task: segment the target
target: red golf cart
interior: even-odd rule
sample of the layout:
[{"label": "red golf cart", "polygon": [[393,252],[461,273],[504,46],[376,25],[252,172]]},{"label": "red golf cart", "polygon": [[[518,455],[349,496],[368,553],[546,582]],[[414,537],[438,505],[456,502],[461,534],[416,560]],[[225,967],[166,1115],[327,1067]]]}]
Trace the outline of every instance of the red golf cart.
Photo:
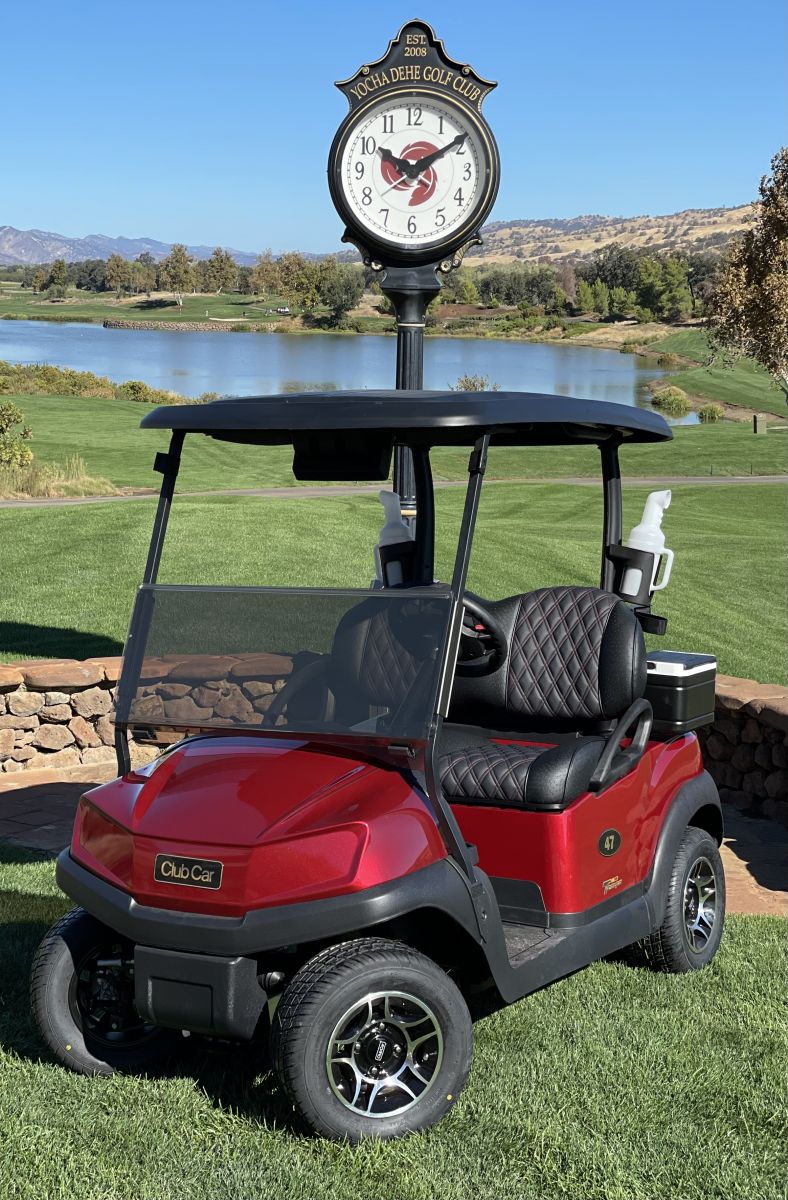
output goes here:
[{"label": "red golf cart", "polygon": [[[296,1110],[314,1131],[335,1138],[392,1137],[431,1125],[450,1108],[466,1081],[473,1051],[469,997],[511,1003],[596,960],[623,950],[660,969],[682,973],[706,966],[720,945],[724,912],[720,802],[692,731],[712,718],[715,662],[709,655],[646,653],[643,631],[664,632],[665,622],[650,611],[653,557],[623,544],[619,446],[670,439],[669,426],[655,413],[609,403],[521,393],[366,392],[289,395],[155,409],[141,425],[171,431],[170,451],[155,458],[163,481],[144,580],[136,599],[116,698],[118,779],[85,793],[79,804],[71,845],[58,859],[57,882],[77,906],[47,934],[32,968],[32,998],[39,1029],[57,1060],[86,1075],[154,1068],[186,1031],[221,1039],[269,1041],[274,1065]],[[156,576],[186,433],[240,443],[291,446],[298,480],[387,480],[395,446],[410,449],[416,482],[416,515],[410,530],[378,546],[379,581],[363,590],[160,585]],[[489,602],[466,590],[466,576],[489,446],[582,445],[599,447],[605,512],[600,586],[547,587]],[[429,453],[442,446],[468,448],[468,481],[451,581],[434,581],[435,508]],[[164,747],[152,764],[131,769],[129,735]],[[522,533],[510,550],[529,575],[528,511],[522,511]],[[623,592],[624,578],[638,578],[637,592]]]}]

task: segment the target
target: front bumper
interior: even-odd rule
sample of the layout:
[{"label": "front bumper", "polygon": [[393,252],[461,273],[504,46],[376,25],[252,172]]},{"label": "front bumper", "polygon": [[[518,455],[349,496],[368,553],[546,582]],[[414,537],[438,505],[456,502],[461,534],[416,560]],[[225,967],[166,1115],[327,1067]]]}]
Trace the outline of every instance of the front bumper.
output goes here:
[{"label": "front bumper", "polygon": [[442,910],[478,941],[479,933],[470,893],[455,865],[447,858],[375,887],[325,899],[253,910],[238,918],[156,908],[138,904],[132,896],[95,875],[75,861],[67,848],[57,858],[56,883],[67,896],[109,927],[136,944],[162,949],[225,957],[251,955],[286,946],[330,940],[424,908]]}]

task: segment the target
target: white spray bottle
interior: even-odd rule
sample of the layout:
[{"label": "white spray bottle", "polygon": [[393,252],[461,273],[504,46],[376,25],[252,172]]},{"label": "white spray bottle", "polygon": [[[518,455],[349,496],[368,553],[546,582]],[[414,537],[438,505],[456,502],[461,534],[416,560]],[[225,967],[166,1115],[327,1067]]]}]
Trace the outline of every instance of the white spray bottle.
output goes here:
[{"label": "white spray bottle", "polygon": [[383,586],[396,586],[403,582],[402,563],[395,560],[388,562],[384,573],[380,551],[383,547],[412,540],[412,534],[401,515],[401,502],[399,494],[393,491],[381,490],[378,496],[383,506],[386,518],[380,533],[379,540],[374,549],[374,555],[377,578]]},{"label": "white spray bottle", "polygon": [[[665,546],[665,536],[661,528],[661,524],[664,513],[671,503],[671,490],[651,492],[647,499],[640,523],[633,528],[624,544],[625,546],[650,553],[654,556],[649,588],[650,594],[663,589],[668,583],[672,568],[674,553]],[[630,567],[625,571],[621,588],[623,594],[633,596],[637,594],[641,585],[643,572],[640,568]],[[660,567],[660,561],[664,556],[665,562],[662,578],[658,584],[655,583]]]}]

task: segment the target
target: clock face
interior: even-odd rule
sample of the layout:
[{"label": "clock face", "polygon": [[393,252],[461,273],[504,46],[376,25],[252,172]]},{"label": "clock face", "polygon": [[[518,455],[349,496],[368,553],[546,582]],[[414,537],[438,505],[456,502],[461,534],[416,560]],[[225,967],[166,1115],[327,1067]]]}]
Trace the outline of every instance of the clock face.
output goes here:
[{"label": "clock face", "polygon": [[454,241],[474,220],[477,213],[486,206],[489,197],[490,157],[480,129],[464,112],[441,99],[405,93],[367,108],[348,132],[335,167],[336,179],[349,218],[374,240],[397,248],[419,250]]}]

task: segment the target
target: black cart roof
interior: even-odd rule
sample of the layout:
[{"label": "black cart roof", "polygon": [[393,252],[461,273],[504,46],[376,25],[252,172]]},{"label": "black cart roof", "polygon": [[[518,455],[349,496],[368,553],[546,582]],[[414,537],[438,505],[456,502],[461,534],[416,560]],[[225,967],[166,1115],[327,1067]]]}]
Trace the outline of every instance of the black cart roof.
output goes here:
[{"label": "black cart roof", "polygon": [[652,411],[614,403],[539,393],[371,390],[367,391],[325,391],[224,399],[206,403],[159,407],[144,416],[141,427],[199,432],[222,440],[263,444],[289,444],[295,435],[311,431],[372,431],[393,433],[394,440],[412,444],[469,445],[484,432],[490,432],[492,445],[569,444],[579,442],[601,443],[618,436],[625,442],[646,442],[670,439],[673,433],[663,417]]}]

